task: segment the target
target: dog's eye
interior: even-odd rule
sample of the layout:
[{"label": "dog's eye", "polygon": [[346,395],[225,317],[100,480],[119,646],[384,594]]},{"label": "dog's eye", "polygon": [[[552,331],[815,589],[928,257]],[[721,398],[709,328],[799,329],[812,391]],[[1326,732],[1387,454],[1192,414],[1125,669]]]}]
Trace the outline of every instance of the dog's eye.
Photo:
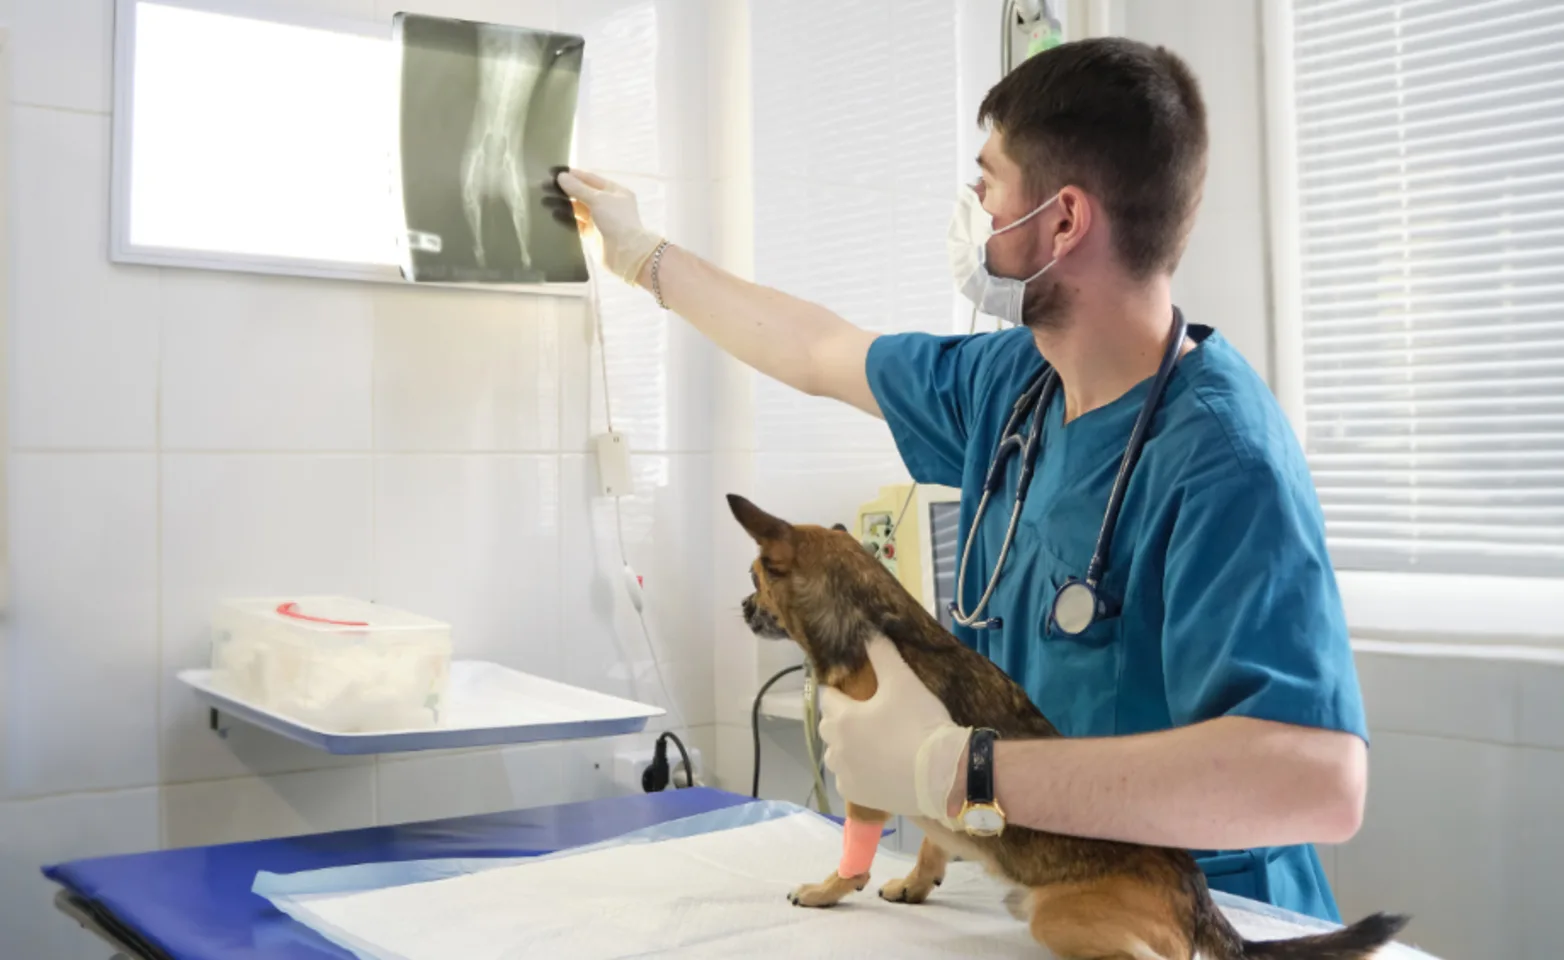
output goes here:
[{"label": "dog's eye", "polygon": [[778,579],[786,576],[785,572],[767,563],[763,560],[761,565],[763,570],[769,579]]}]

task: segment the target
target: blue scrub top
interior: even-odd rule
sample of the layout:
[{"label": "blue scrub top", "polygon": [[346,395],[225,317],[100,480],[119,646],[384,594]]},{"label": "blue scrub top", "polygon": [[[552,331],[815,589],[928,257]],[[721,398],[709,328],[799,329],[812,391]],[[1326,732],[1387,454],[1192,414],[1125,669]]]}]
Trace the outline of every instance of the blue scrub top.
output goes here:
[{"label": "blue scrub top", "polygon": [[[1002,619],[1002,627],[982,631],[956,626],[957,637],[1004,668],[1066,737],[1146,733],[1231,714],[1368,735],[1342,606],[1325,542],[1323,516],[1300,445],[1268,387],[1230,344],[1212,328],[1191,324],[1188,335],[1198,343],[1174,368],[1125,495],[1100,588],[1110,612],[1077,638],[1046,630],[1047,613],[1056,591],[1071,576],[1084,578],[1123,451],[1150,385],[1149,378],[1112,403],[1062,425],[1064,393],[1058,390],[1045,416],[1041,451],[1006,566],[985,615]],[[941,337],[918,333],[880,336],[871,344],[866,367],[869,382],[911,475],[916,481],[961,488],[960,525],[964,544],[993,452],[1015,400],[1044,364],[1029,329],[1017,328],[997,333]],[[1339,923],[1339,914],[1315,849],[1307,845],[1236,851],[1193,851],[1213,888]],[[1012,455],[1005,486],[992,498],[972,550],[962,607],[971,611],[984,588],[1009,523],[1020,462]]]}]

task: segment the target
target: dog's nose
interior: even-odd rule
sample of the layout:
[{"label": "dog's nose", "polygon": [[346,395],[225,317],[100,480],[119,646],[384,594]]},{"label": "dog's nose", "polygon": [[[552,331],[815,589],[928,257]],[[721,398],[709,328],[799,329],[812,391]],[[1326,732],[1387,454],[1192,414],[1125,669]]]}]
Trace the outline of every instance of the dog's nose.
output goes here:
[{"label": "dog's nose", "polygon": [[743,614],[746,619],[752,618],[755,614],[756,609],[753,595],[745,598],[742,604],[742,610]]}]

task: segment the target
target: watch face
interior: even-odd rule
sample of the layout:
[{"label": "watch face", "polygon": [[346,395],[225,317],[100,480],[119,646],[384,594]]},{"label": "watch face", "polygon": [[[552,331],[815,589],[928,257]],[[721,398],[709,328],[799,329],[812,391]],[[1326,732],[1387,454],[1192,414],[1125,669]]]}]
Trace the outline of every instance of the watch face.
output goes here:
[{"label": "watch face", "polygon": [[996,833],[1004,827],[1004,821],[998,811],[987,807],[974,807],[966,811],[963,816],[963,825],[970,831],[977,833]]}]

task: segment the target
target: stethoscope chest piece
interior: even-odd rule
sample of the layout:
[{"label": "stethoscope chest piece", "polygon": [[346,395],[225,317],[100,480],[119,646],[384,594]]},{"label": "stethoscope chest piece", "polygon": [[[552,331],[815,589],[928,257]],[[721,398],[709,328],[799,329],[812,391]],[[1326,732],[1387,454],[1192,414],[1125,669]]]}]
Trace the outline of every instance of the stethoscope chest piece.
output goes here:
[{"label": "stethoscope chest piece", "polygon": [[1071,577],[1056,593],[1049,618],[1052,625],[1066,635],[1077,636],[1088,630],[1105,608],[1094,588],[1088,582]]}]

